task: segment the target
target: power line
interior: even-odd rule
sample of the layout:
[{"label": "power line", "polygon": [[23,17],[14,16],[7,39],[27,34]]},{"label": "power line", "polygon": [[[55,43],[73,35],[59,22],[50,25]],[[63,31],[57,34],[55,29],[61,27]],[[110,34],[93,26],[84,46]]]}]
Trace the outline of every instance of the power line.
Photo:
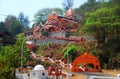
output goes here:
[{"label": "power line", "polygon": [[9,15],[0,14],[0,16],[7,16]]},{"label": "power line", "polygon": [[[3,16],[6,17],[10,15],[0,14],[0,16]],[[33,20],[28,21],[31,23],[35,21]],[[18,19],[18,18],[17,17],[17,19]]]}]

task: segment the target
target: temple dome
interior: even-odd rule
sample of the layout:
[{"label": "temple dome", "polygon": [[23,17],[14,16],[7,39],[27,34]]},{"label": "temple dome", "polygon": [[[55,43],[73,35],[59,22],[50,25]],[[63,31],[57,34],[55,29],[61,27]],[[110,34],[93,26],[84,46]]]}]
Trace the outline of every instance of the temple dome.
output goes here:
[{"label": "temple dome", "polygon": [[34,68],[34,70],[45,70],[44,66],[42,65],[36,65]]}]

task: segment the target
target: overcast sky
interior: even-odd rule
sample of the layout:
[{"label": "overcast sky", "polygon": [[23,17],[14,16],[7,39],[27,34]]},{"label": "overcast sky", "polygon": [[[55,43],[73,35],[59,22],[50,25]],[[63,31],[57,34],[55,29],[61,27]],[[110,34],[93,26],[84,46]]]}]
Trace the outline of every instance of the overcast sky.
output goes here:
[{"label": "overcast sky", "polygon": [[[39,9],[46,8],[53,8],[58,7],[63,9],[63,5],[62,7],[63,0],[0,0],[0,21],[4,21],[6,17],[6,15],[7,15],[11,14],[16,16],[17,17],[20,12],[22,12],[29,17],[29,19],[31,22],[34,18],[34,16]],[[73,8],[77,8],[82,4],[88,0],[74,0],[74,3]]]}]

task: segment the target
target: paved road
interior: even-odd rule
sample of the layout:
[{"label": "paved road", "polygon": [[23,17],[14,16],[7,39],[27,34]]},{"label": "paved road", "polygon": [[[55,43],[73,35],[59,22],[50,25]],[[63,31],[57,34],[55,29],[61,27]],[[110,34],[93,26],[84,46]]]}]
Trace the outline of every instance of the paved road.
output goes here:
[{"label": "paved road", "polygon": [[72,74],[81,74],[89,76],[109,76],[111,75],[100,72],[72,72]]},{"label": "paved road", "polygon": [[[72,72],[71,74],[83,75],[87,76],[87,79],[90,79],[91,76],[99,76],[106,77],[110,77],[112,76],[108,74],[107,74],[100,72],[102,73],[98,72]],[[104,79],[105,79],[105,78],[104,77]],[[112,79],[113,78],[111,78],[111,79]]]}]

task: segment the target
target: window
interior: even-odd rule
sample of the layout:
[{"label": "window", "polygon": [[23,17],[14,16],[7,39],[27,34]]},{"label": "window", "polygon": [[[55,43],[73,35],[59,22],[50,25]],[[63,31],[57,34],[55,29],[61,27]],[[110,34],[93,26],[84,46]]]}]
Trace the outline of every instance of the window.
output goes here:
[{"label": "window", "polygon": [[46,73],[42,73],[43,77],[45,74]]}]

